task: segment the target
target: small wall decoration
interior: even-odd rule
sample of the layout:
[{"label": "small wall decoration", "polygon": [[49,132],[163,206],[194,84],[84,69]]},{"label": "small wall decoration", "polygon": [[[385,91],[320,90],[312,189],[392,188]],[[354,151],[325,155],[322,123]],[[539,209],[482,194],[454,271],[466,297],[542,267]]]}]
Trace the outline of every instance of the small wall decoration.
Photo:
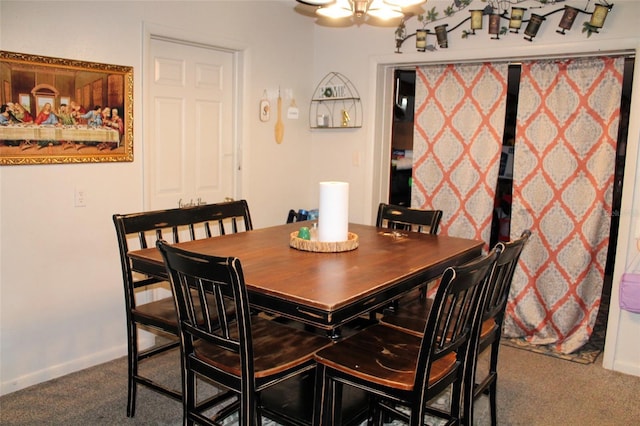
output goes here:
[{"label": "small wall decoration", "polygon": [[313,94],[309,111],[309,116],[310,128],[315,129],[358,128],[362,127],[362,107],[359,95],[357,90],[350,80],[345,76],[337,72],[329,72],[320,82],[317,86]]},{"label": "small wall decoration", "polygon": [[56,164],[65,163],[115,162],[133,161],[133,67],[123,66],[0,51],[0,79],[3,83],[0,87],[0,165]]},{"label": "small wall decoration", "polygon": [[267,92],[265,88],[264,92],[263,97],[260,101],[260,121],[264,122],[268,122],[270,119],[270,108],[271,110],[269,99],[268,101]]},{"label": "small wall decoration", "polygon": [[[451,5],[439,12],[435,7],[426,10],[424,14],[418,14],[416,19],[422,27],[417,29],[415,33],[408,34],[406,23],[414,14],[406,14],[395,31],[396,53],[402,53],[401,49],[405,41],[415,36],[415,49],[420,52],[437,50],[436,45],[427,43],[430,38],[436,37],[438,49],[445,49],[449,47],[448,34],[468,22],[469,28],[462,31],[462,39],[479,34],[479,30],[483,30],[483,17],[488,15],[488,26],[487,31],[491,39],[498,40],[509,34],[520,34],[520,28],[524,28],[523,38],[532,43],[544,21],[552,15],[558,14],[559,23],[556,33],[563,35],[570,31],[578,15],[586,15],[589,19],[583,21],[581,31],[589,37],[603,28],[606,17],[614,5],[606,0],[600,0],[591,7],[591,0],[586,0],[585,9],[565,5],[549,12],[542,14],[535,12],[547,6],[552,6],[565,0],[482,0],[486,5],[481,9],[468,10],[470,15],[460,21],[449,29],[445,28],[448,24],[435,26],[434,30],[427,29],[427,25],[432,24],[443,19],[449,20],[456,14],[466,9],[472,4],[472,0],[453,0]],[[515,6],[521,3],[532,4],[530,8]]]}]

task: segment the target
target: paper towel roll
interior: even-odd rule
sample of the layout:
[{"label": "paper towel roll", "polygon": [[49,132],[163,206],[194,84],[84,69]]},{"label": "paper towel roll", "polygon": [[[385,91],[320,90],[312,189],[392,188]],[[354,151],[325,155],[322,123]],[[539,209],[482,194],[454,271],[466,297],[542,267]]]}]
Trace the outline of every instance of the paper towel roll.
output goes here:
[{"label": "paper towel roll", "polygon": [[320,182],[319,186],[319,205],[318,228],[318,240],[322,242],[341,242],[348,240],[348,215],[349,193],[349,184],[345,182]]}]

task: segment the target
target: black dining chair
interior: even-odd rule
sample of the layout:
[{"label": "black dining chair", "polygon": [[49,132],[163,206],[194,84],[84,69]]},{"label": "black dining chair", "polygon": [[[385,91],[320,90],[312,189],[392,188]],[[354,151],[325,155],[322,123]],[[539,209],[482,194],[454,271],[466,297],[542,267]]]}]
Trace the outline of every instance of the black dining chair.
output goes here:
[{"label": "black dining chair", "polygon": [[[340,424],[341,396],[343,384],[366,390],[371,396],[370,418],[373,424],[381,425],[386,416],[402,418],[412,426],[423,424],[424,415],[428,413],[447,420],[448,424],[458,424],[462,418],[462,393],[466,361],[471,352],[473,328],[479,326],[485,290],[499,251],[497,247],[487,255],[462,265],[447,268],[443,274],[425,327],[421,336],[382,324],[373,325],[365,330],[316,353],[317,371],[316,401],[314,415],[314,426]],[[448,412],[428,407],[426,402],[451,386],[451,404]],[[408,409],[408,416],[398,409],[398,404]]]},{"label": "black dining chair", "polygon": [[[240,425],[262,425],[262,416],[276,418],[280,424],[298,424],[271,412],[261,404],[260,393],[285,380],[304,373],[315,368],[313,353],[332,343],[328,338],[286,326],[257,315],[252,316],[241,263],[238,258],[210,256],[183,250],[160,240],[157,244],[161,252],[169,275],[178,312],[181,347],[181,354],[184,424],[201,424],[220,425],[219,421],[237,411]],[[197,393],[197,379],[205,380],[229,391],[218,398],[202,402]],[[232,399],[230,405],[220,405],[230,394]],[[215,413],[209,411],[213,406]]]},{"label": "black dining chair", "polygon": [[438,233],[439,225],[443,214],[443,210],[426,210],[406,207],[383,203],[380,202],[376,220],[376,226],[400,230],[422,232],[435,235]]},{"label": "black dining chair", "polygon": [[[496,395],[497,379],[497,367],[501,333],[509,292],[515,271],[522,251],[529,239],[531,234],[530,230],[525,230],[518,239],[504,243],[499,243],[495,246],[500,248],[500,254],[498,258],[488,287],[485,306],[482,316],[482,322],[478,331],[479,335],[475,342],[477,346],[474,357],[470,358],[466,392],[464,401],[465,407],[466,424],[473,424],[473,402],[484,394],[488,394],[490,403],[491,423],[496,425],[497,407]],[[384,315],[379,321],[384,324],[420,336],[425,326],[433,300],[429,299],[422,300],[414,298],[406,303],[401,303],[395,312]],[[477,364],[480,354],[491,347],[488,372],[484,377],[476,377]]]},{"label": "black dining chair", "polygon": [[[149,361],[155,356],[179,346],[177,316],[173,297],[165,297],[148,302],[143,302],[151,296],[145,290],[152,285],[162,285],[163,281],[157,277],[141,276],[133,271],[128,251],[154,247],[156,240],[164,238],[176,242],[206,238],[253,229],[248,205],[245,200],[241,200],[191,207],[112,215],[117,235],[124,287],[128,354],[128,382],[127,417],[135,416],[137,385],[142,385],[177,400],[183,399],[181,392],[140,373],[139,365],[143,361]],[[139,328],[158,336],[152,346],[143,350],[138,346]],[[169,289],[169,284],[165,280],[164,285]]]},{"label": "black dining chair", "polygon": [[477,343],[477,349],[474,357],[477,365],[478,356],[490,347],[489,369],[485,377],[477,377],[475,363],[471,368],[467,389],[473,393],[467,395],[465,401],[466,406],[465,411],[470,416],[467,420],[468,424],[473,424],[473,403],[484,394],[488,394],[490,405],[491,424],[495,426],[497,422],[497,395],[498,359],[502,330],[508,298],[515,271],[521,254],[531,235],[530,230],[525,230],[518,239],[509,242],[499,243],[503,247],[495,268],[492,279],[492,283],[488,288],[487,299],[482,318],[482,322]]},{"label": "black dining chair", "polygon": [[[412,231],[430,234],[437,235],[443,214],[443,210],[429,210],[413,208],[384,203],[380,203],[378,209],[375,226],[395,230]],[[424,283],[411,292],[402,299],[402,303],[414,302],[417,303],[425,303],[428,283]],[[394,312],[396,310],[399,302],[395,300],[383,310]],[[377,312],[371,312],[370,319],[374,320]]]}]

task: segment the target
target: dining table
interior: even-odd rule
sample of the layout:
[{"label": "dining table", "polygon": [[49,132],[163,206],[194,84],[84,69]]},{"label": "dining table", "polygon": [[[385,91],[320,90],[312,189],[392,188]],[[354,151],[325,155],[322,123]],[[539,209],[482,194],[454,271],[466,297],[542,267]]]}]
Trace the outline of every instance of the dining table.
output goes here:
[{"label": "dining table", "polygon": [[[177,243],[179,248],[209,255],[240,258],[251,306],[256,309],[326,331],[330,337],[339,338],[340,327],[355,319],[385,306],[417,287],[441,275],[447,267],[464,263],[482,254],[484,241],[382,228],[369,225],[350,223],[347,230],[358,237],[357,248],[348,251],[330,252],[305,251],[291,246],[290,239],[301,226],[312,227],[312,222],[296,222],[210,238]],[[160,252],[154,247],[128,252],[133,271],[167,280],[167,274]]]},{"label": "dining table", "polygon": [[[279,320],[300,324],[315,331],[324,332],[330,339],[337,340],[358,328],[359,319],[365,318],[365,323],[370,323],[371,313],[383,308],[412,290],[440,276],[447,267],[460,264],[482,255],[484,241],[384,228],[368,225],[349,223],[348,232],[357,238],[357,247],[347,251],[321,252],[301,250],[292,238],[303,227],[312,229],[316,221],[301,221],[288,224],[255,229],[248,231],[176,243],[179,248],[205,254],[226,257],[236,257],[240,260],[251,306],[262,314],[270,314]],[[262,405],[302,425],[310,425],[313,411],[315,374],[310,371],[277,384],[261,396]],[[163,279],[169,278],[159,250],[154,247],[128,252],[133,271]],[[367,417],[368,399],[366,392],[346,386],[342,395],[344,424],[359,424]]]}]

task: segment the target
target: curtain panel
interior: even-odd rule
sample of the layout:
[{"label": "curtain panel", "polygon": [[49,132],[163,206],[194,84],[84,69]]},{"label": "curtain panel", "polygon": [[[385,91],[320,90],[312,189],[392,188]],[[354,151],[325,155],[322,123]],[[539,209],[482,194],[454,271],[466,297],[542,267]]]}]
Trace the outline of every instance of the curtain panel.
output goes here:
[{"label": "curtain panel", "polygon": [[531,228],[532,238],[522,255],[512,286],[504,326],[505,337],[521,337],[534,344],[552,345],[560,352],[571,353],[585,344],[592,333],[600,303],[607,255],[612,208],[612,197],[624,58],[579,58],[566,60],[525,62],[522,66],[518,106],[515,152],[511,238],[515,238],[523,229]]},{"label": "curtain panel", "polygon": [[414,124],[412,207],[444,210],[439,234],[483,240],[488,243],[490,238],[496,184],[504,129],[507,92],[508,63],[480,64],[441,65],[418,67],[416,71],[416,102]]}]

